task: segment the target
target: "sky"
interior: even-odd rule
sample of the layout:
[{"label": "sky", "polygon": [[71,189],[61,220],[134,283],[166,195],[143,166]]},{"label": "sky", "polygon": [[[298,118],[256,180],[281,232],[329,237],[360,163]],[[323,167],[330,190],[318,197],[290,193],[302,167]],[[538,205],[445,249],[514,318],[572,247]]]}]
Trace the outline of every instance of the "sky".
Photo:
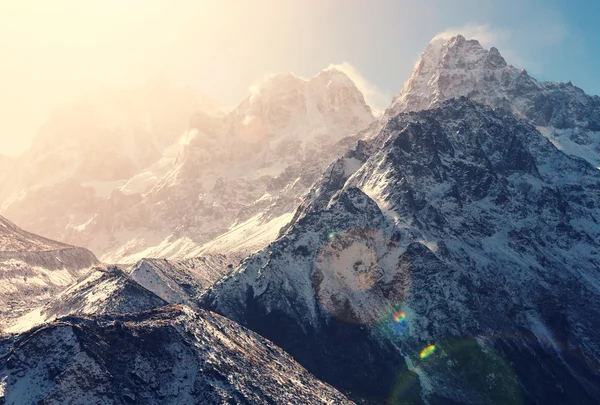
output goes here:
[{"label": "sky", "polygon": [[600,26],[597,22],[600,11],[600,2],[596,0],[370,0],[180,0],[176,1],[162,0],[0,0],[0,154],[15,156],[26,150],[51,111],[64,104],[105,89],[125,89],[138,86],[156,76],[166,77],[175,84],[194,87],[224,104],[234,106],[247,96],[251,87],[272,73],[291,72],[309,78],[330,65],[341,67],[356,81],[370,104],[377,109],[384,109],[408,77],[420,54],[431,38],[442,32],[459,33],[478,39],[486,46],[496,46],[511,65],[525,69],[540,80],[569,81],[591,94],[600,94]]}]

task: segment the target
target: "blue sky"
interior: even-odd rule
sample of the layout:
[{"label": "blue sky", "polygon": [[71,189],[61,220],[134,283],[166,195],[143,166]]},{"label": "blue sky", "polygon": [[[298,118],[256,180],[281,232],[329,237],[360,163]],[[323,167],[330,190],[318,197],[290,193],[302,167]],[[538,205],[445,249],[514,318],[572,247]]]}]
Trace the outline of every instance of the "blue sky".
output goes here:
[{"label": "blue sky", "polygon": [[362,1],[329,2],[330,6],[322,19],[317,20],[317,25],[324,24],[331,27],[329,35],[325,35],[318,49],[312,51],[313,59],[305,62],[307,66],[299,66],[302,73],[308,74],[327,61],[348,61],[385,95],[393,95],[398,91],[410,73],[416,59],[430,39],[438,33],[449,29],[466,33],[481,39],[485,46],[497,46],[509,63],[527,70],[538,79],[556,81],[570,81],[592,94],[600,94],[600,23],[600,1],[564,1],[510,0],[494,1],[482,0],[426,1],[416,2],[387,0],[370,2]]},{"label": "blue sky", "polygon": [[26,149],[52,109],[98,90],[130,88],[141,84],[157,75],[170,77],[176,83],[193,86],[225,104],[234,106],[247,96],[251,87],[272,73],[292,72],[309,78],[331,64],[343,66],[359,83],[370,103],[379,110],[385,108],[407,78],[424,47],[436,34],[450,30],[480,39],[485,46],[496,46],[511,65],[527,69],[530,74],[541,80],[570,81],[591,94],[600,95],[600,23],[600,1],[518,0],[234,0],[57,0],[50,2],[30,0],[0,0],[0,154],[17,155]]}]

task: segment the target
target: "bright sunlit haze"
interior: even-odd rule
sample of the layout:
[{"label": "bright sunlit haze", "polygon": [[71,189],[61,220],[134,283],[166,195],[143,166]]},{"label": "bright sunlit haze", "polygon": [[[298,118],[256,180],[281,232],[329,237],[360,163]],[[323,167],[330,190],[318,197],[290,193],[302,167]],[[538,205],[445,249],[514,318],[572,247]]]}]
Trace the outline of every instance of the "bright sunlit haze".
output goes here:
[{"label": "bright sunlit haze", "polygon": [[224,105],[233,107],[249,94],[249,88],[272,73],[292,72],[303,77],[311,77],[324,68],[334,64],[345,71],[357,84],[374,110],[385,109],[410,72],[419,54],[430,39],[441,32],[459,32],[478,39],[485,45],[498,47],[513,64],[525,66],[541,80],[570,81],[592,94],[600,94],[600,86],[595,78],[600,63],[592,42],[599,34],[597,24],[591,24],[590,17],[600,13],[597,2],[586,2],[586,13],[579,13],[557,1],[471,1],[445,2],[378,1],[375,6],[369,2],[322,1],[187,1],[169,2],[157,0],[135,1],[106,0],[102,1],[59,0],[51,2],[27,0],[0,0],[0,154],[15,156],[25,151],[51,111],[71,101],[93,96],[102,91],[133,88],[157,77],[166,78],[172,85],[193,87]]}]

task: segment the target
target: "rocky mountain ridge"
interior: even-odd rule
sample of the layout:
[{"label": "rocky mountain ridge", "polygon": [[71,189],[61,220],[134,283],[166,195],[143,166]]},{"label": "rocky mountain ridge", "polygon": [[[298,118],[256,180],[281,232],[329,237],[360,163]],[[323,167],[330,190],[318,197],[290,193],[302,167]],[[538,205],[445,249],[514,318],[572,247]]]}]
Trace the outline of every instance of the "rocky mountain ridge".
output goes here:
[{"label": "rocky mountain ridge", "polygon": [[[439,108],[392,117],[378,137],[362,143],[331,165],[309,193],[280,238],[265,249],[245,259],[236,270],[205,293],[202,304],[273,340],[319,377],[337,387],[388,400],[401,397],[414,403],[566,403],[599,401],[597,365],[600,358],[594,318],[600,298],[597,249],[600,244],[599,209],[600,176],[596,168],[557,149],[530,124],[500,110],[493,110],[463,98],[442,103]],[[432,344],[439,352],[428,361],[418,353]],[[468,360],[479,357],[483,360],[474,367]]]},{"label": "rocky mountain ridge", "polygon": [[144,288],[119,268],[112,266],[106,268],[99,266],[92,269],[89,274],[80,279],[73,285],[63,291],[44,305],[24,314],[7,325],[5,332],[9,334],[22,333],[32,329],[37,326],[67,316],[76,316],[136,313],[165,306],[169,304],[150,291]]},{"label": "rocky mountain ridge", "polygon": [[33,232],[58,240],[73,243],[69,238],[70,230],[88,221],[113,191],[123,187],[130,179],[146,172],[147,167],[162,159],[164,164],[169,165],[179,139],[186,129],[191,116],[199,111],[217,120],[226,113],[219,104],[193,89],[174,86],[160,80],[154,80],[135,88],[119,91],[105,91],[94,94],[55,110],[34,139],[31,148],[12,161],[7,174],[0,177],[0,213]]}]

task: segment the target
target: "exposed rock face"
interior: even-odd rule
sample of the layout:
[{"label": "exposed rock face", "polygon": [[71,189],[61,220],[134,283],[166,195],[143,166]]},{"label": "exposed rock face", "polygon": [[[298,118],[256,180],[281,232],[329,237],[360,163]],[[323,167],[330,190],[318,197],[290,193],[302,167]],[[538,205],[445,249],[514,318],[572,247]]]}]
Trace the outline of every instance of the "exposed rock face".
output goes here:
[{"label": "exposed rock face", "polygon": [[[210,289],[203,298],[203,305],[237,321],[279,344],[312,372],[332,385],[395,403],[543,403],[554,404],[600,402],[599,346],[600,292],[600,256],[600,173],[585,161],[570,157],[557,149],[530,124],[500,110],[493,110],[463,98],[442,103],[439,108],[392,117],[377,138],[361,143],[327,169],[322,179],[316,183],[279,239],[264,250],[244,260],[233,273]],[[433,354],[420,351],[430,345],[436,345]]]},{"label": "exposed rock face", "polygon": [[[358,398],[389,404],[551,404],[600,403],[600,174],[600,100],[568,84],[541,83],[506,63],[496,48],[485,50],[478,42],[459,37],[430,43],[406,85],[380,120],[371,123],[373,116],[352,81],[336,70],[326,70],[308,81],[289,74],[273,76],[222,120],[203,113],[194,114],[182,143],[114,191],[89,220],[79,221],[89,212],[76,206],[69,239],[91,243],[110,261],[132,262],[143,256],[174,257],[212,253],[257,251],[232,269],[227,257],[216,255],[184,261],[141,260],[126,274],[117,269],[93,273],[43,307],[21,319],[15,331],[62,316],[113,313],[109,316],[70,317],[0,341],[0,401],[59,403],[89,399],[101,403],[343,403],[347,400],[336,391],[318,382],[271,343],[210,312],[189,310],[197,305],[222,314],[275,342],[317,377]],[[51,278],[46,268],[74,260],[55,254],[76,248],[19,233],[0,242],[22,250],[16,253],[47,267],[32,275],[57,290],[75,276]],[[23,275],[11,267],[10,280],[16,286]],[[128,171],[128,160],[115,165],[117,171]],[[141,312],[170,303],[187,304]],[[342,151],[344,155],[322,171]],[[87,193],[77,198],[85,206]]]},{"label": "exposed rock face", "polygon": [[527,74],[525,70],[508,65],[497,49],[493,47],[489,50],[484,49],[477,40],[466,40],[463,36],[459,35],[448,40],[435,39],[428,45],[410,77],[399,94],[395,97],[389,112],[393,115],[401,112],[422,110],[431,107],[436,103],[451,98],[467,96],[479,102],[495,107],[506,107],[530,119],[538,126],[550,126],[560,129],[579,127],[595,131],[600,131],[600,97],[586,95],[584,91],[568,83],[539,82]]},{"label": "exposed rock face", "polygon": [[248,404],[352,404],[344,396],[329,386],[318,381],[284,352],[267,340],[224,318],[206,311],[195,311],[183,306],[171,306],[148,312],[127,315],[84,318],[68,317],[13,338],[8,345],[13,347],[0,353],[0,400],[7,405],[36,403],[53,404],[78,403],[114,404],[221,404],[225,403]]},{"label": "exposed rock face", "polygon": [[80,277],[90,271],[91,267],[100,263],[90,251],[58,242],[24,231],[11,222],[0,216],[0,308],[0,328],[4,321],[45,302],[74,282]]}]

